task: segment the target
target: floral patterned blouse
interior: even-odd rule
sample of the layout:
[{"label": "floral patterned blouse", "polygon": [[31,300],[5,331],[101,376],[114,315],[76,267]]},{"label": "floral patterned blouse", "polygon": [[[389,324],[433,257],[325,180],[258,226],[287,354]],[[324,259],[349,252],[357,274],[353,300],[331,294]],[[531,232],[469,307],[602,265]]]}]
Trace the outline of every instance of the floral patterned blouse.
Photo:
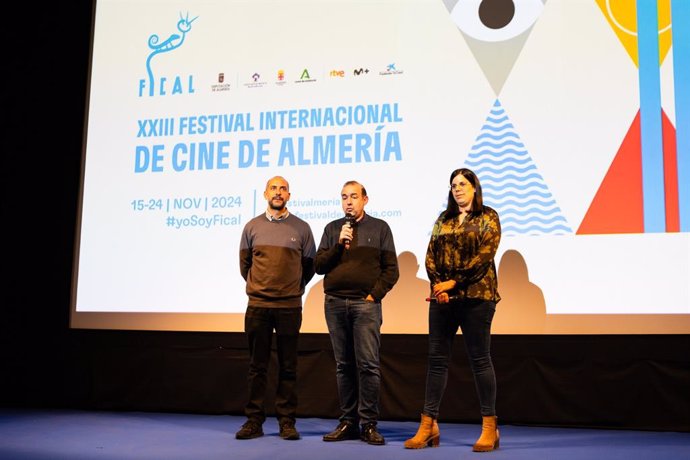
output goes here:
[{"label": "floral patterned blouse", "polygon": [[444,221],[445,212],[440,215],[434,224],[425,259],[426,269],[431,285],[452,279],[456,281],[456,287],[447,293],[452,297],[488,300],[497,302],[501,299],[497,289],[497,277],[494,259],[498,248],[501,236],[500,220],[496,211],[485,205],[481,213],[469,213],[461,223],[457,217]]}]

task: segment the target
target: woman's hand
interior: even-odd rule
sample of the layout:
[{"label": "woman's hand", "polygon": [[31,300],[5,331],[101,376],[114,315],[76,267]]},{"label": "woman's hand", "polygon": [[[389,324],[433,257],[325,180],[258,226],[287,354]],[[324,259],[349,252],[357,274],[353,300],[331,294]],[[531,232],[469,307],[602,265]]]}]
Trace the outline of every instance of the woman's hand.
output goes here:
[{"label": "woman's hand", "polygon": [[[434,285],[432,289],[433,295],[440,303],[444,303],[448,302],[448,296],[447,292],[455,288],[456,284],[456,280],[448,280],[446,281],[440,282]],[[445,302],[441,301],[440,297],[443,295],[445,298]]]},{"label": "woman's hand", "polygon": [[443,292],[436,296],[436,301],[441,304],[444,304],[449,302],[449,295],[445,292]]}]

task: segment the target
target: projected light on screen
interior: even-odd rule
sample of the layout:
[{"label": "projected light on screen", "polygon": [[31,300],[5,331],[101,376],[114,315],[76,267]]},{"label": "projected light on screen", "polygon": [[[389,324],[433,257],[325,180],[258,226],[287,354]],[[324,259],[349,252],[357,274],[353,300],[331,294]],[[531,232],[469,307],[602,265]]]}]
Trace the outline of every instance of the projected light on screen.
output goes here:
[{"label": "projected light on screen", "polygon": [[[690,8],[683,2],[658,1],[658,9],[608,0],[492,2],[476,0],[381,0],[369,2],[342,0],[297,2],[208,0],[184,4],[160,1],[97,0],[84,150],[84,170],[74,275],[71,326],[81,328],[224,331],[242,331],[247,298],[239,267],[239,241],[243,225],[266,209],[262,191],[268,177],[282,174],[290,183],[289,211],[308,221],[318,242],[327,222],[342,216],[339,188],[350,179],[365,184],[370,198],[367,211],[391,224],[402,277],[383,302],[385,333],[425,333],[428,284],[423,262],[431,226],[445,204],[450,171],[466,165],[482,180],[486,202],[500,213],[504,233],[496,259],[501,296],[494,324],[494,333],[556,334],[603,333],[690,333],[690,198],[684,184],[690,184],[687,153],[690,101],[687,39],[690,29]],[[316,276],[304,294],[304,332],[325,332],[322,279]]]}]

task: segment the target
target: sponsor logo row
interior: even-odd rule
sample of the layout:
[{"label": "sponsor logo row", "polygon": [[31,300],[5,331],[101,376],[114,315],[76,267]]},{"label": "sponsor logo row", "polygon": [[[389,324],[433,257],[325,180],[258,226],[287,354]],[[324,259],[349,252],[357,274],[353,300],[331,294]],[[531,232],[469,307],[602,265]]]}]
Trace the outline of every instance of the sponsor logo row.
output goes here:
[{"label": "sponsor logo row", "polygon": [[294,84],[303,84],[316,83],[320,81],[352,79],[357,79],[375,76],[391,76],[403,74],[402,70],[397,69],[395,63],[391,63],[386,66],[384,70],[374,71],[366,67],[360,67],[349,69],[336,68],[323,72],[315,73],[306,68],[299,72],[288,75],[285,70],[279,69],[272,73],[268,74],[259,72],[255,72],[248,76],[242,75],[235,75],[236,85],[228,81],[228,75],[223,72],[219,72],[217,76],[217,81],[211,87],[212,91],[228,91],[234,86],[250,88],[259,88],[267,86],[282,86]]}]

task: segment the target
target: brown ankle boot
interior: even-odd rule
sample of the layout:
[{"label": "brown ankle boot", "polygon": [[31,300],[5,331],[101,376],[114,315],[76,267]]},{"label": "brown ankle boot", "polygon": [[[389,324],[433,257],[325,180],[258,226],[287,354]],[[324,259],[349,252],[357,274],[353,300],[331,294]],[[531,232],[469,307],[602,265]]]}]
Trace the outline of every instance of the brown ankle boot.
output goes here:
[{"label": "brown ankle boot", "polygon": [[486,452],[494,450],[499,447],[499,431],[497,427],[497,416],[482,416],[482,432],[479,438],[473,447],[473,452]]},{"label": "brown ankle boot", "polygon": [[438,447],[440,442],[440,431],[436,419],[423,414],[422,413],[420,425],[417,432],[414,437],[409,439],[404,442],[404,447],[408,449],[420,449],[428,446],[433,447]]}]

